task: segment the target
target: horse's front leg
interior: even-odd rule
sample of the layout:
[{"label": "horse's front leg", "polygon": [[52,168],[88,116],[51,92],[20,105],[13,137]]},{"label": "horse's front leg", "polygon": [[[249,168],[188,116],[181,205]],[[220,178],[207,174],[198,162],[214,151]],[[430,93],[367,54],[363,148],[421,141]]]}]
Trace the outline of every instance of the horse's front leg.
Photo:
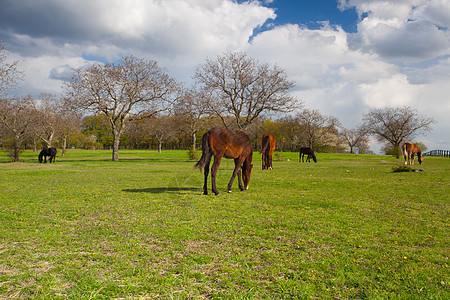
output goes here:
[{"label": "horse's front leg", "polygon": [[411,153],[411,157],[410,161],[411,161],[410,165],[414,165],[414,156],[416,155],[412,154]]},{"label": "horse's front leg", "polygon": [[241,175],[242,173],[241,168],[240,168],[237,174],[238,180],[239,188],[241,191],[245,191],[245,189],[242,183],[242,179]]},{"label": "horse's front leg", "polygon": [[233,172],[232,176],[228,185],[228,193],[231,193],[231,188],[235,177],[238,175],[239,185],[240,188],[244,186],[242,186],[241,177],[241,171],[240,173],[242,161],[238,158],[237,158],[235,159],[234,160],[235,164],[235,168]]}]

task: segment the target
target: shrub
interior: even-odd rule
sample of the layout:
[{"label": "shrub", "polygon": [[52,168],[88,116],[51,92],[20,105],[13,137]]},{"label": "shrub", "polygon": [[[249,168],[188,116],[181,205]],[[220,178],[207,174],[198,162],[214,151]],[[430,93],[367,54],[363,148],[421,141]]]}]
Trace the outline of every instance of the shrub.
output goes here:
[{"label": "shrub", "polygon": [[188,150],[188,156],[190,160],[197,160],[198,158],[198,152],[191,146]]},{"label": "shrub", "polygon": [[399,166],[395,166],[391,169],[393,169],[393,172],[410,172],[415,171],[410,167],[405,165],[401,165]]}]

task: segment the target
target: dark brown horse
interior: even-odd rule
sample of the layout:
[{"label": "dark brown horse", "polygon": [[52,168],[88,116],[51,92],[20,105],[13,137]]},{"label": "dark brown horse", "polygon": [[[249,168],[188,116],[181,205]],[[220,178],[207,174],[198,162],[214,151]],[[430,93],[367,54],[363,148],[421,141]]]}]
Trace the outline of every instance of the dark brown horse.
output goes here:
[{"label": "dark brown horse", "polygon": [[300,161],[304,162],[304,156],[307,155],[307,157],[306,162],[310,162],[310,158],[312,157],[314,162],[317,163],[317,160],[313,150],[309,147],[301,147],[299,153],[299,163]]},{"label": "dark brown horse", "polygon": [[[214,156],[214,161],[211,170],[212,191],[217,195],[219,195],[216,186],[216,176],[222,157],[230,159],[234,159],[235,167],[227,189],[230,194],[233,181],[236,175],[238,176],[239,187],[241,191],[248,189],[252,167],[252,151],[250,139],[246,133],[242,131],[232,131],[221,128],[212,128],[202,136],[202,155],[200,159],[196,164],[195,167],[200,169],[204,168],[204,183],[203,190],[205,195],[208,195],[207,180],[209,172],[209,167],[212,156]],[[242,177],[244,184],[242,186],[241,175],[241,168],[242,170]]]},{"label": "dark brown horse", "polygon": [[406,142],[402,146],[402,152],[404,156],[405,162],[405,164],[414,165],[414,156],[417,155],[419,164],[422,164],[423,158],[421,149],[415,144]]},{"label": "dark brown horse", "polygon": [[39,163],[43,163],[41,162],[47,163],[47,156],[49,156],[49,163],[55,162],[56,155],[57,153],[57,149],[52,147],[48,148],[46,147],[42,149],[38,156]]},{"label": "dark brown horse", "polygon": [[269,169],[267,170],[271,170],[273,169],[272,160],[272,155],[274,150],[276,146],[276,141],[275,137],[271,134],[269,133],[265,133],[262,138],[262,150],[261,148],[260,155],[262,152],[262,170]]}]

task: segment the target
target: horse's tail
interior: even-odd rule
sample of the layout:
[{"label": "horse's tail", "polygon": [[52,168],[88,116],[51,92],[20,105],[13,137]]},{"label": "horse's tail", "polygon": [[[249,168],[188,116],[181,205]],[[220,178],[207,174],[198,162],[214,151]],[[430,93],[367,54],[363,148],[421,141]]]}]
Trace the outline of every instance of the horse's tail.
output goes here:
[{"label": "horse's tail", "polygon": [[210,148],[209,141],[209,132],[208,132],[204,134],[202,138],[202,155],[200,159],[194,166],[194,168],[202,169],[211,158]]},{"label": "horse's tail", "polygon": [[260,153],[261,155],[261,153],[265,153],[268,147],[269,147],[270,141],[269,136],[265,136],[263,140],[262,147]]},{"label": "horse's tail", "polygon": [[407,155],[408,155],[407,151],[407,147],[405,142],[401,147],[402,151],[402,153],[406,160]]},{"label": "horse's tail", "polygon": [[39,163],[42,163],[44,154],[43,151],[43,150],[39,153],[38,158]]}]

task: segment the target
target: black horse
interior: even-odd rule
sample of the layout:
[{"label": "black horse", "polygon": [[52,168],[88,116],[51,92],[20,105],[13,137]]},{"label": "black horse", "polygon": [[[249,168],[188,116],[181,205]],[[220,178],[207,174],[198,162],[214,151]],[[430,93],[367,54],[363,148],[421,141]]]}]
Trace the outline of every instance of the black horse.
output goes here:
[{"label": "black horse", "polygon": [[38,159],[39,159],[39,163],[43,163],[41,162],[47,163],[47,156],[49,156],[49,163],[55,162],[56,155],[57,153],[57,149],[52,147],[50,148],[45,147],[42,150],[39,154]]},{"label": "black horse", "polygon": [[313,150],[311,148],[307,147],[302,147],[300,148],[299,159],[299,163],[300,161],[304,162],[304,157],[306,153],[307,157],[306,162],[310,162],[310,158],[312,157],[314,162],[317,163],[317,160]]}]

